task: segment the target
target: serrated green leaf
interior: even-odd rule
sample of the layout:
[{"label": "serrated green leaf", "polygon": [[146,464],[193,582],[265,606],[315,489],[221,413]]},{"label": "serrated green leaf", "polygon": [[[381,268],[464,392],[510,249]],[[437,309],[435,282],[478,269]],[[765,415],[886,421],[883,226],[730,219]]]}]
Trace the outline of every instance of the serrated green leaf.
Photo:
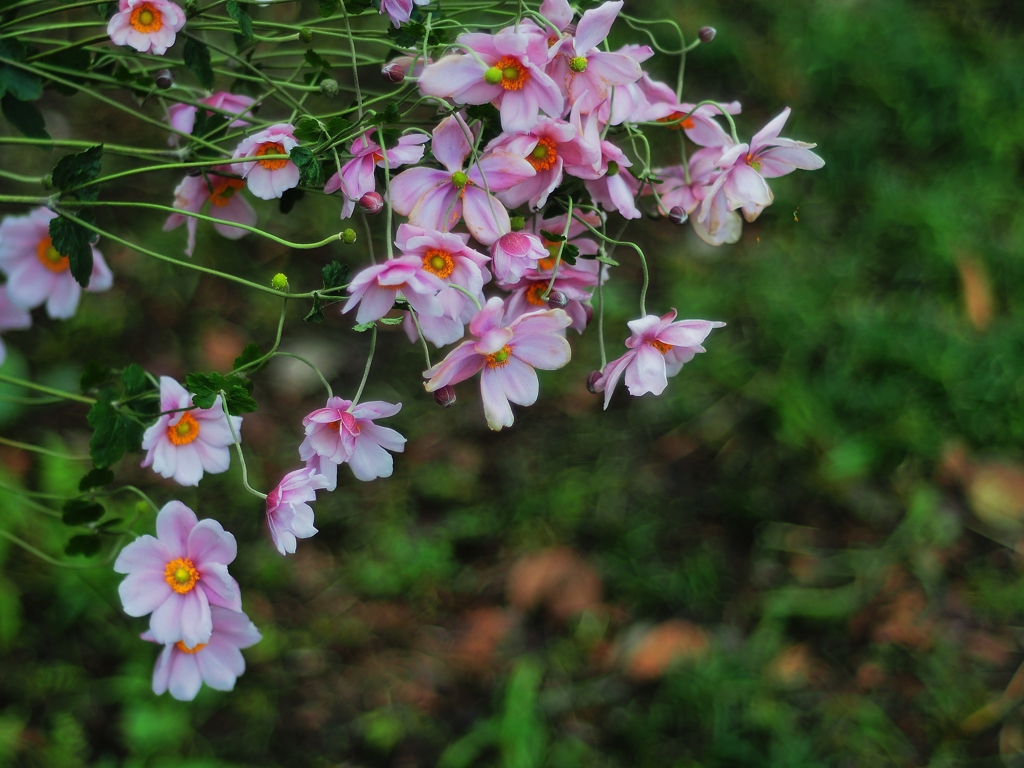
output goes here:
[{"label": "serrated green leaf", "polygon": [[352,127],[352,123],[347,119],[340,116],[336,116],[327,122],[326,126],[329,134],[332,138],[341,135],[350,131]]},{"label": "serrated green leaf", "polygon": [[79,491],[84,492],[96,488],[105,487],[114,481],[115,477],[112,471],[107,468],[94,468],[82,478],[79,483]]},{"label": "serrated green leaf", "polygon": [[395,318],[383,317],[379,319],[379,322],[385,325],[392,326],[400,325],[403,322],[404,318],[399,317]]},{"label": "serrated green leaf", "polygon": [[242,35],[246,41],[250,41],[254,39],[251,17],[247,9],[247,4],[237,2],[237,0],[229,0],[226,4],[226,10],[229,16],[238,23]]},{"label": "serrated green leaf", "polygon": [[251,382],[247,380],[243,381],[237,378],[229,378],[217,373],[204,373],[197,372],[188,374],[186,378],[186,388],[194,394],[193,403],[197,408],[208,409],[214,406],[218,394],[222,391],[226,394],[225,401],[229,413],[235,415],[243,413],[249,413],[257,410],[258,406],[249,393],[248,388],[252,386]]},{"label": "serrated green leaf", "polygon": [[322,187],[325,181],[323,171],[319,161],[306,146],[297,146],[292,149],[289,156],[291,160],[300,170],[300,183],[307,186]]},{"label": "serrated green leaf", "polygon": [[66,555],[81,555],[89,557],[98,553],[101,548],[101,543],[98,537],[90,534],[74,536],[66,546],[65,551]]},{"label": "serrated green leaf", "polygon": [[[39,99],[42,94],[42,81],[39,76],[13,65],[0,63],[0,96],[10,94],[17,99],[24,101],[33,101]],[[13,62],[24,62],[27,53],[24,45],[14,38],[0,39],[0,58],[6,59]]]},{"label": "serrated green leaf", "polygon": [[[54,186],[63,192],[85,185],[97,178],[100,173],[104,149],[102,144],[88,148],[80,153],[68,154],[61,158],[53,169],[52,178]],[[98,188],[94,186],[76,191],[75,195],[82,199],[95,199],[98,195]]]},{"label": "serrated green leaf", "polygon": [[87,417],[87,421],[94,431],[90,444],[90,454],[96,467],[101,468],[108,467],[118,461],[126,451],[133,451],[140,447],[143,429],[139,423],[121,413],[108,400],[102,399],[93,405]]},{"label": "serrated green leaf", "polygon": [[17,99],[10,93],[6,93],[0,100],[0,111],[11,124],[26,137],[50,140],[51,138],[45,128],[45,122],[39,110],[30,102]]},{"label": "serrated green leaf", "polygon": [[99,502],[83,499],[73,499],[66,502],[63,506],[62,520],[65,525],[74,526],[87,524],[99,520],[105,513],[104,507]]},{"label": "serrated green leaf", "polygon": [[322,138],[321,125],[317,119],[309,116],[304,116],[295,123],[294,133],[295,137],[301,141],[310,143],[318,141]]},{"label": "serrated green leaf", "polygon": [[331,64],[317,53],[314,49],[306,49],[304,56],[305,61],[311,68],[329,69],[331,68]]},{"label": "serrated green leaf", "polygon": [[322,272],[324,287],[326,289],[338,288],[344,286],[348,283],[350,274],[350,269],[348,265],[343,265],[336,261],[333,261],[323,267]]},{"label": "serrated green leaf", "polygon": [[319,0],[319,15],[323,18],[327,18],[333,15],[338,9],[340,5],[339,0]]},{"label": "serrated green leaf", "polygon": [[375,325],[376,321],[372,321],[356,325],[351,329],[356,332],[364,332],[372,329]]},{"label": "serrated green leaf", "polygon": [[126,395],[130,397],[141,394],[154,388],[152,383],[146,375],[145,370],[137,364],[132,363],[123,370],[121,379]]},{"label": "serrated green leaf", "polygon": [[559,234],[555,234],[545,230],[541,230],[540,233],[541,237],[551,243],[557,243],[566,240],[565,236]]},{"label": "serrated green leaf", "polygon": [[229,413],[233,415],[256,412],[258,405],[247,390],[237,384],[227,391],[227,405]]},{"label": "serrated green leaf", "polygon": [[561,260],[570,265],[575,265],[578,257],[579,257],[579,250],[577,246],[568,243],[562,246],[561,256]]},{"label": "serrated green leaf", "polygon": [[[234,360],[233,369],[237,370],[249,365],[264,356],[258,344],[254,342],[250,342],[243,350],[241,354]],[[246,369],[247,373],[255,372],[263,368],[267,363],[263,362],[258,365],[250,367]]]},{"label": "serrated green leaf", "polygon": [[80,388],[83,393],[102,387],[111,380],[113,373],[110,368],[94,360],[90,360],[86,365],[80,379]]},{"label": "serrated green leaf", "polygon": [[321,323],[324,321],[325,317],[322,307],[322,303],[318,295],[314,293],[312,307],[310,311],[304,318],[304,322],[315,323]]},{"label": "serrated green leaf", "polygon": [[213,90],[214,77],[209,49],[204,43],[189,36],[185,42],[183,53],[183,59],[187,69],[195,75],[202,86],[208,90]]},{"label": "serrated green leaf", "polygon": [[[54,248],[63,256],[68,256],[71,274],[82,287],[88,287],[93,269],[93,256],[90,242],[91,232],[76,222],[61,215],[49,221],[49,233]],[[81,219],[92,222],[92,214],[88,211],[79,211],[78,215]]]}]

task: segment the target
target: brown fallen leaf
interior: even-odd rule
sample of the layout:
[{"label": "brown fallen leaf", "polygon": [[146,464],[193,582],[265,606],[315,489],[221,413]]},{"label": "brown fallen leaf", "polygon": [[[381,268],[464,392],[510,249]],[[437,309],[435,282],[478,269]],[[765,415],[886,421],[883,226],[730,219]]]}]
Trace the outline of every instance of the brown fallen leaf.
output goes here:
[{"label": "brown fallen leaf", "polygon": [[705,633],[699,626],[683,620],[672,620],[655,626],[648,631],[638,640],[629,653],[626,662],[626,675],[637,681],[649,681],[661,678],[674,663],[697,659],[708,651],[709,642]]},{"label": "brown fallen leaf", "polygon": [[464,626],[453,647],[450,656],[451,666],[472,672],[479,672],[490,668],[497,659],[497,652],[501,642],[515,625],[516,619],[512,613],[497,607],[487,607],[470,611],[464,618]]},{"label": "brown fallen leaf", "polygon": [[527,612],[544,605],[554,618],[566,619],[600,604],[602,592],[602,583],[597,571],[569,548],[553,548],[525,555],[514,564],[509,573],[507,583],[509,602],[515,607]]},{"label": "brown fallen leaf", "polygon": [[994,299],[990,280],[986,267],[982,261],[973,256],[965,254],[957,258],[957,265],[960,275],[963,291],[965,309],[968,319],[976,330],[983,331],[990,325],[994,314]]}]

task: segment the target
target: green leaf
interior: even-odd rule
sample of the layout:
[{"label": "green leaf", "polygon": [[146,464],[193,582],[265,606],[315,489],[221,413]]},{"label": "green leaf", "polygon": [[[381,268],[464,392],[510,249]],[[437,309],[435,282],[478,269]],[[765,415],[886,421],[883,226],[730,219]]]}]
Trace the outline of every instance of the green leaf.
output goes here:
[{"label": "green leaf", "polygon": [[126,396],[132,397],[138,395],[155,388],[142,367],[137,364],[132,363],[123,370],[121,377]]},{"label": "green leaf", "polygon": [[31,102],[19,100],[7,92],[0,101],[0,111],[8,121],[24,135],[31,138],[47,139],[51,138],[45,128],[45,122],[39,110]]},{"label": "green leaf", "polygon": [[579,250],[577,246],[567,243],[562,247],[561,256],[561,260],[570,265],[575,265],[578,257],[579,257]]},{"label": "green leaf", "polygon": [[248,42],[254,39],[251,17],[247,10],[248,6],[244,3],[240,3],[235,0],[228,0],[226,6],[226,10],[229,16],[238,23],[241,33]]},{"label": "green leaf", "polygon": [[318,141],[322,137],[320,123],[317,119],[309,116],[304,116],[298,120],[295,125],[294,132],[295,137],[304,142],[310,143]]},{"label": "green leaf", "polygon": [[96,467],[101,468],[108,467],[118,461],[126,451],[134,451],[140,446],[143,432],[142,425],[120,412],[108,400],[100,399],[91,409],[86,419],[95,432],[90,442],[90,454]]},{"label": "green leaf", "polygon": [[229,414],[234,415],[256,411],[258,406],[249,393],[250,382],[243,382],[237,378],[229,378],[217,373],[207,373],[193,372],[186,377],[186,388],[194,394],[193,403],[196,407],[203,409],[213,408],[217,395],[222,391],[226,394],[225,400]]},{"label": "green leaf", "polygon": [[84,499],[71,499],[64,504],[62,518],[64,524],[71,526],[83,525],[99,520],[105,513],[104,507],[97,502]]},{"label": "green leaf", "polygon": [[[241,354],[234,360],[233,369],[237,370],[250,364],[258,360],[264,356],[258,344],[254,342],[250,342],[243,350]],[[263,368],[267,362],[263,362],[258,365],[246,369],[247,373],[255,372]]]},{"label": "green leaf", "polygon": [[348,132],[352,129],[352,123],[347,119],[341,116],[337,116],[328,121],[326,126],[329,134],[332,138]]},{"label": "green leaf", "polygon": [[[423,39],[426,34],[426,28],[423,23],[415,22],[409,22],[396,29],[392,27],[388,29],[388,36],[394,39],[398,47],[418,49],[422,48]],[[433,46],[445,43],[448,39],[446,31],[441,29],[432,28],[426,44]]]},{"label": "green leaf", "polygon": [[[100,172],[104,148],[102,144],[88,148],[82,152],[66,155],[59,160],[52,172],[53,185],[63,192],[85,185],[97,178]],[[98,196],[98,188],[94,186],[73,192],[78,198],[85,200],[95,200]]]},{"label": "green leaf", "polygon": [[352,329],[353,331],[362,333],[372,329],[375,325],[376,321],[371,321],[366,323],[355,325]]},{"label": "green leaf", "polygon": [[[58,50],[40,57],[36,63],[43,65],[49,64],[73,72],[88,73],[92,65],[91,53],[83,48],[69,48],[62,50]],[[71,96],[77,93],[78,89],[66,84],[51,81],[47,84],[63,95]],[[61,79],[75,83],[83,83],[83,78],[64,72],[57,74]]]},{"label": "green leaf", "polygon": [[323,281],[325,289],[331,289],[345,286],[349,280],[350,270],[348,265],[343,265],[336,261],[332,262],[324,266],[322,270]]},{"label": "green leaf", "polygon": [[[71,274],[81,286],[88,287],[93,269],[93,256],[90,242],[91,232],[79,224],[62,215],[50,220],[49,231],[53,246],[61,255],[68,256]],[[77,213],[82,220],[91,221],[93,217],[90,211],[81,211]]]},{"label": "green leaf", "polygon": [[307,64],[312,68],[331,69],[331,64],[312,49],[307,49],[304,54],[304,58]]},{"label": "green leaf", "polygon": [[303,146],[297,146],[292,149],[289,156],[291,160],[300,170],[300,183],[307,186],[322,187],[325,181],[323,172],[320,163],[308,148]]},{"label": "green leaf", "polygon": [[319,15],[323,18],[327,18],[333,15],[338,9],[340,5],[339,0],[319,0]]},{"label": "green leaf", "polygon": [[107,468],[94,468],[82,478],[79,483],[79,491],[84,492],[96,488],[105,487],[114,481],[115,477],[112,471]]},{"label": "green leaf", "polygon": [[86,365],[80,379],[80,388],[83,393],[87,393],[93,390],[98,389],[108,383],[112,377],[112,370],[108,367],[94,360],[90,360]]},{"label": "green leaf", "polygon": [[399,325],[403,322],[404,318],[400,317],[395,317],[391,318],[387,317],[383,317],[379,319],[379,322],[385,325],[394,326]]},{"label": "green leaf", "polygon": [[97,554],[101,548],[101,543],[98,537],[92,534],[74,536],[66,546],[65,551],[66,555],[83,555],[88,557]]},{"label": "green leaf", "polygon": [[296,203],[304,198],[305,194],[304,190],[297,188],[292,188],[284,191],[279,201],[279,211],[283,214],[288,214],[294,207]]},{"label": "green leaf", "polygon": [[321,323],[324,321],[325,317],[322,307],[322,303],[318,294],[314,294],[312,307],[310,311],[304,319],[305,322],[316,323]]},{"label": "green leaf", "polygon": [[[0,64],[0,95],[11,94],[14,98],[24,101],[33,101],[39,99],[42,94],[42,79],[37,75],[12,65]],[[27,53],[24,45],[15,39],[11,38],[0,39],[0,57],[15,62],[24,62]]]},{"label": "green leaf", "polygon": [[119,3],[114,0],[109,0],[111,1],[101,3],[96,6],[96,10],[99,15],[106,20],[109,20],[118,10]]},{"label": "green leaf", "polygon": [[346,9],[350,15],[358,15],[370,8],[372,4],[371,0],[346,0],[345,5]]},{"label": "green leaf", "polygon": [[196,76],[202,86],[208,90],[213,90],[214,78],[209,49],[204,43],[189,36],[185,42],[183,53],[184,62],[188,70]]},{"label": "green leaf", "polygon": [[541,230],[540,235],[546,240],[551,243],[557,243],[563,241],[567,239],[562,235],[552,233],[545,230]]},{"label": "green leaf", "polygon": [[401,122],[401,115],[398,107],[395,102],[391,102],[387,106],[384,111],[374,116],[371,124],[378,125],[395,124]]}]

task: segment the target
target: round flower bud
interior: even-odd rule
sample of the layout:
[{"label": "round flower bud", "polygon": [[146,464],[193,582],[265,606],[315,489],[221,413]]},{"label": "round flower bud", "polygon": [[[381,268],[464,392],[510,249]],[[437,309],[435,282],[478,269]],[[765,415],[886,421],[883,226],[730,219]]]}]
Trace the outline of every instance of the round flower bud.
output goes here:
[{"label": "round flower bud", "polygon": [[137,514],[141,516],[151,513],[151,509],[148,503],[140,500],[135,505],[135,510]]},{"label": "round flower bud", "polygon": [[675,206],[670,209],[668,217],[670,222],[676,225],[682,225],[686,223],[688,219],[688,215],[682,207],[679,206]]},{"label": "round flower bud", "polygon": [[589,304],[583,304],[585,315],[585,323],[588,327],[592,321],[594,313],[593,307]]},{"label": "round flower bud", "polygon": [[173,86],[174,82],[173,72],[169,69],[162,69],[156,72],[155,78],[156,84],[160,89],[166,90]]},{"label": "round flower bud", "polygon": [[275,290],[284,291],[288,288],[288,277],[283,273],[277,273],[272,277],[271,285]]},{"label": "round flower bud", "polygon": [[582,73],[586,71],[588,64],[586,57],[578,56],[569,60],[569,66],[570,70],[576,73]]},{"label": "round flower bud", "polygon": [[523,230],[525,227],[525,221],[524,217],[520,216],[514,216],[510,218],[510,227],[513,232],[517,232]]},{"label": "round flower bud", "polygon": [[494,85],[501,83],[502,79],[502,70],[494,65],[485,71],[484,76],[484,80],[487,84]]},{"label": "round flower bud", "polygon": [[298,39],[302,42],[308,45],[313,42],[313,30],[309,28],[305,27],[299,30],[298,35]]},{"label": "round flower bud", "polygon": [[564,293],[558,290],[552,290],[548,297],[548,305],[552,308],[561,309],[568,305],[568,298]]},{"label": "round flower bud", "polygon": [[382,68],[381,73],[382,78],[389,83],[396,84],[403,82],[406,75],[405,69],[396,61],[386,63]]},{"label": "round flower bud", "polygon": [[360,207],[365,213],[373,215],[378,213],[384,208],[384,202],[382,196],[374,190],[365,194],[359,199],[358,203]]},{"label": "round flower bud", "polygon": [[331,78],[327,78],[320,82],[320,93],[329,98],[333,98],[339,93],[339,86],[337,81]]},{"label": "round flower bud", "polygon": [[614,176],[618,174],[620,170],[620,166],[616,161],[610,160],[607,166],[607,176]]},{"label": "round flower bud", "polygon": [[702,44],[709,44],[715,39],[716,33],[715,27],[705,26],[698,31],[698,37]]},{"label": "round flower bud", "polygon": [[598,394],[598,390],[596,388],[596,384],[602,375],[600,371],[593,371],[588,376],[586,380],[586,386],[589,392],[593,394]]},{"label": "round flower bud", "polygon": [[356,233],[353,229],[347,227],[342,234],[342,238],[343,242],[347,244],[351,244],[355,243],[357,238]]},{"label": "round flower bud", "polygon": [[185,7],[185,11],[186,19],[191,19],[199,13],[199,5],[197,0],[186,0]]},{"label": "round flower bud", "polygon": [[456,401],[456,395],[453,387],[449,385],[446,385],[433,392],[434,399],[437,404],[442,407],[447,408],[451,407]]}]

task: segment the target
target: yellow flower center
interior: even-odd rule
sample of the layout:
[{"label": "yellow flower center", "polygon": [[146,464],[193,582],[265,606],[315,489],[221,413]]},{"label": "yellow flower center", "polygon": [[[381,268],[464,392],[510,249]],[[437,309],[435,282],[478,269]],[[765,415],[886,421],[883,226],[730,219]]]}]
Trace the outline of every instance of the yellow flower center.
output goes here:
[{"label": "yellow flower center", "polygon": [[522,63],[516,59],[511,57],[504,57],[494,65],[494,69],[500,70],[501,77],[500,84],[504,90],[521,90],[529,80],[529,73]]},{"label": "yellow flower center", "polygon": [[761,167],[761,163],[757,160],[753,154],[748,153],[744,158],[746,163],[755,171],[759,171]]},{"label": "yellow flower center", "polygon": [[503,367],[507,365],[512,352],[511,348],[507,344],[498,351],[494,353],[486,355],[486,364],[491,368]]},{"label": "yellow flower center", "polygon": [[48,270],[55,273],[63,272],[69,269],[69,258],[60,254],[53,246],[51,238],[47,235],[37,244],[37,257],[40,263]]},{"label": "yellow flower center", "polygon": [[188,412],[184,412],[176,425],[168,427],[167,432],[168,439],[176,446],[186,445],[192,443],[198,436],[200,431],[200,427],[197,420]]},{"label": "yellow flower center", "polygon": [[450,253],[439,249],[433,249],[427,251],[423,258],[423,269],[443,279],[449,277],[452,273],[454,269],[454,262]]},{"label": "yellow flower center", "polygon": [[558,157],[555,142],[548,138],[540,138],[534,150],[525,158],[536,171],[545,171],[551,169]]},{"label": "yellow flower center", "polygon": [[[214,185],[210,198],[211,203],[217,207],[222,207],[226,205],[234,195],[236,191],[243,187],[245,182],[239,179],[220,177]],[[271,162],[269,161],[260,161],[263,162]]]},{"label": "yellow flower center", "polygon": [[[274,155],[288,155],[281,143],[275,142],[263,142],[255,150],[255,156]],[[285,167],[288,161],[286,157],[258,161],[259,165],[270,170],[279,170]]]},{"label": "yellow flower center", "polygon": [[184,644],[184,641],[177,641],[174,646],[180,651],[187,654],[193,654],[197,653],[209,645],[205,643],[200,643],[191,649]]},{"label": "yellow flower center", "polygon": [[167,563],[165,570],[165,580],[174,591],[179,594],[186,594],[194,588],[200,577],[198,572],[191,560],[187,558],[177,558]]},{"label": "yellow flower center", "polygon": [[135,8],[130,17],[130,23],[134,29],[140,32],[149,34],[159,31],[162,27],[162,14],[147,2]]}]

